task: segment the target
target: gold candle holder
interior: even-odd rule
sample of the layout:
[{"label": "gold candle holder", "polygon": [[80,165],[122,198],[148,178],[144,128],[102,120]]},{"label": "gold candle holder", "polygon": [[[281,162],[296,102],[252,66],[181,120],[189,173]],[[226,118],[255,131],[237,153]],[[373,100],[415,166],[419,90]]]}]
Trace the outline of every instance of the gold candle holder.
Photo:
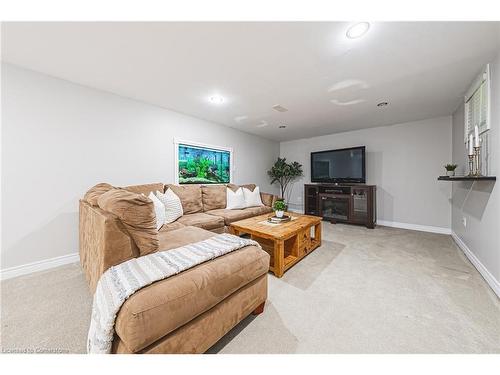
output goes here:
[{"label": "gold candle holder", "polygon": [[480,151],[480,147],[474,147],[474,156],[473,154],[474,160],[474,176],[481,176],[481,164]]}]

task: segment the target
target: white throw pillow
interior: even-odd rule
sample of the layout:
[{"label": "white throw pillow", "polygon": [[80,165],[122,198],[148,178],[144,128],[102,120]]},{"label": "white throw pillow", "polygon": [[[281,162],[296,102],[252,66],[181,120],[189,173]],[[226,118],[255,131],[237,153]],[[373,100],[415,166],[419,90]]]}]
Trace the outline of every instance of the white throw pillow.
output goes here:
[{"label": "white throw pillow", "polygon": [[226,190],[226,199],[227,203],[226,205],[226,209],[241,209],[246,208],[246,206],[245,197],[242,189],[240,186],[235,193],[232,189],[228,188]]},{"label": "white throw pillow", "polygon": [[252,191],[245,187],[242,188],[244,193],[245,203],[246,207],[250,207],[263,206],[263,205],[260,194],[260,190],[258,186],[257,185],[253,191]]},{"label": "white throw pillow", "polygon": [[154,204],[154,207],[156,219],[156,224],[157,230],[158,230],[162,227],[165,222],[165,207],[163,203],[152,193],[154,192],[150,192],[148,198],[152,200]]},{"label": "white throw pillow", "polygon": [[163,204],[165,208],[165,223],[171,223],[173,222],[183,215],[183,210],[180,198],[169,188],[165,193],[158,192],[157,190],[156,195]]}]

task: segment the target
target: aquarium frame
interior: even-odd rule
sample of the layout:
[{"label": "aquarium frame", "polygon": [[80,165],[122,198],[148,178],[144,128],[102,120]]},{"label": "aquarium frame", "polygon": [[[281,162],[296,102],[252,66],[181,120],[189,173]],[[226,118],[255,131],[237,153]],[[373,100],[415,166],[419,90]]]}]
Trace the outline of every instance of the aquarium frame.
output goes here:
[{"label": "aquarium frame", "polygon": [[[225,151],[230,153],[230,168],[229,183],[233,183],[234,163],[234,157],[233,148],[231,147],[218,146],[209,144],[191,141],[182,139],[174,138],[174,159],[175,165],[174,169],[175,173],[175,177],[174,179],[175,183],[180,185],[179,178],[179,145],[182,145],[190,147],[194,147],[203,148],[216,151]],[[223,183],[212,183],[206,185],[226,185]],[[184,185],[190,185],[188,184],[181,184]]]}]

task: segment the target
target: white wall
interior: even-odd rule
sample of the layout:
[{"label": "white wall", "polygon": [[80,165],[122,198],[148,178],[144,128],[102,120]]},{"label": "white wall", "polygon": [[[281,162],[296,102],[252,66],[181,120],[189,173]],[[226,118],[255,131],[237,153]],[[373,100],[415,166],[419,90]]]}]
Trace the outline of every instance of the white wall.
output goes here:
[{"label": "white wall", "polygon": [[[494,182],[459,182],[453,183],[452,213],[452,230],[481,264],[478,269],[484,266],[487,274],[483,272],[483,276],[491,283],[496,283],[496,292],[500,293],[500,185],[500,181]],[[491,128],[487,133],[489,155],[488,156],[488,174],[499,177],[500,171],[500,53],[490,66],[491,72]],[[464,142],[464,108],[462,104],[453,115],[453,162],[459,164],[458,169],[463,173],[467,168],[467,159]],[[465,228],[462,221],[464,217],[466,221]],[[491,275],[495,280],[488,279]]]},{"label": "white wall", "polygon": [[421,225],[449,229],[451,212],[449,199],[451,195],[451,184],[436,181],[438,176],[444,174],[443,165],[451,161],[451,117],[447,116],[415,122],[360,130],[280,143],[280,155],[290,161],[297,161],[303,164],[305,177],[295,184],[290,200],[291,207],[303,210],[303,184],[310,182],[310,152],[317,151],[366,145],[366,171],[367,183],[377,185],[377,219],[381,221]]},{"label": "white wall", "polygon": [[279,144],[262,138],[157,107],[78,85],[6,64],[2,65],[2,269],[78,252],[78,200],[88,188],[99,182],[108,182],[118,186],[156,182],[174,182],[174,137],[216,145],[234,147],[234,183],[258,183],[262,191],[277,192],[269,183],[266,172],[279,155]]}]

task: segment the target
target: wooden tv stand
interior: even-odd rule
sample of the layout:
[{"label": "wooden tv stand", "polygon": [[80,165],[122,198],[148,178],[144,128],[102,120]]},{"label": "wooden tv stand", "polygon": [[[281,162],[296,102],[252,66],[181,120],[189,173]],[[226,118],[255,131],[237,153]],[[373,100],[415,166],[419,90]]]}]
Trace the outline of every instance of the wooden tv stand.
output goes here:
[{"label": "wooden tv stand", "polygon": [[368,228],[374,229],[376,222],[376,185],[352,184],[304,184],[304,202],[305,214],[319,216],[328,221],[335,223],[340,222],[344,223],[365,225]]}]

